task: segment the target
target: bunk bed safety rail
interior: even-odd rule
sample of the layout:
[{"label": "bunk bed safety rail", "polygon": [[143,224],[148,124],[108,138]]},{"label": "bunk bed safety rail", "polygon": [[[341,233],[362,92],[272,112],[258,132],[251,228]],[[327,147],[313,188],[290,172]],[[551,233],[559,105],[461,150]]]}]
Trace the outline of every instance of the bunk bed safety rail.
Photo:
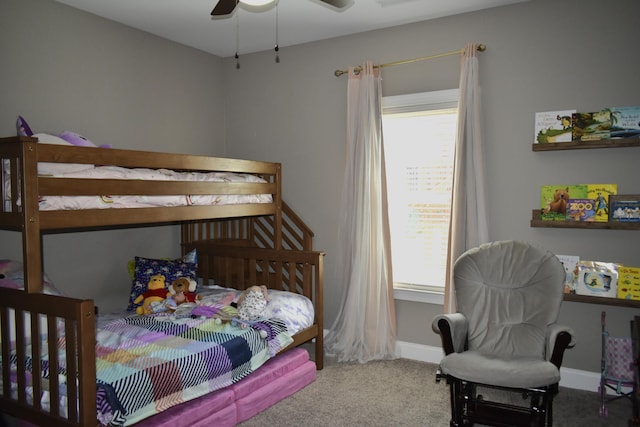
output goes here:
[{"label": "bunk bed safety rail", "polygon": [[[31,294],[26,299],[24,291],[0,287],[1,372],[0,411],[38,425],[57,426],[83,426],[96,425],[95,338],[93,301],[76,299],[44,294]],[[59,406],[50,402],[61,402]]]},{"label": "bunk bed safety rail", "polygon": [[308,341],[315,340],[315,361],[318,369],[323,369],[323,314],[324,252],[312,251],[298,251],[240,246],[235,246],[223,243],[218,244],[212,241],[190,241],[183,244],[183,251],[198,250],[198,275],[205,285],[218,285],[243,290],[254,285],[265,286],[270,289],[283,290],[303,295],[313,302],[315,313],[314,325],[296,337],[290,347],[297,346]]}]

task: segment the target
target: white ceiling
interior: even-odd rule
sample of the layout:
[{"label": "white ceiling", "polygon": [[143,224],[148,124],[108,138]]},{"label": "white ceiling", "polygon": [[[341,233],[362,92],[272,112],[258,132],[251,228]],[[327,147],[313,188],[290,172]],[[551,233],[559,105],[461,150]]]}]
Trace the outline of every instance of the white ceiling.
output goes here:
[{"label": "white ceiling", "polygon": [[[230,18],[213,20],[210,14],[218,0],[56,0],[56,1],[155,35],[223,57],[233,56],[237,48],[239,55],[273,49],[276,41],[276,10],[278,18],[278,45],[282,47],[431,19],[520,2],[528,0],[354,0],[354,4],[344,10],[336,10],[316,0],[279,0],[277,8],[258,13],[238,8]],[[239,43],[235,40],[239,32]]]}]

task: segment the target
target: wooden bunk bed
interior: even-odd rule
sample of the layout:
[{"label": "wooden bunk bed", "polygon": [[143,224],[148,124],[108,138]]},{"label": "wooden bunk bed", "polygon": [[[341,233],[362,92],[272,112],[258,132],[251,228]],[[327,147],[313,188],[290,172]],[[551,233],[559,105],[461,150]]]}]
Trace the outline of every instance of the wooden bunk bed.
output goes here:
[{"label": "wooden bunk bed", "polygon": [[[33,137],[0,138],[0,159],[3,170],[2,203],[0,214],[0,229],[22,232],[24,279],[24,291],[0,287],[1,361],[15,358],[18,375],[2,362],[0,411],[38,425],[63,426],[96,426],[96,352],[95,309],[93,301],[43,294],[42,234],[70,230],[87,230],[153,224],[182,224],[182,254],[196,249],[198,254],[198,275],[204,284],[215,284],[242,290],[253,285],[264,285],[272,289],[288,291],[303,295],[313,301],[315,317],[313,325],[295,334],[292,342],[275,359],[291,353],[284,351],[305,343],[313,343],[316,369],[323,368],[323,253],[312,251],[307,237],[301,248],[295,248],[282,229],[281,167],[278,163],[127,150],[41,144]],[[273,197],[268,203],[203,206],[146,207],[121,209],[41,210],[38,202],[42,196],[98,196],[105,195],[269,194]],[[113,165],[125,168],[169,169],[174,171],[233,172],[256,175],[264,179],[261,183],[222,183],[50,177],[38,175],[38,164],[43,162],[63,164]],[[46,352],[48,372],[55,372],[59,364],[55,339],[64,336],[66,378],[77,378],[66,382],[67,409],[62,414],[58,405],[44,405],[40,396],[46,386],[52,403],[60,400],[57,375],[49,375],[46,384],[21,374],[29,363],[36,374],[44,369],[40,354]],[[212,221],[226,221],[230,218],[242,220],[253,218],[266,219],[272,239],[272,247],[257,247],[256,240],[238,233],[220,240]],[[33,397],[29,398],[23,391],[28,380],[33,388]],[[44,332],[51,338],[45,343],[30,337],[38,337]],[[46,321],[26,321],[18,312]],[[225,419],[232,424],[243,420],[237,416]],[[188,425],[197,425],[193,417],[187,415]],[[182,404],[169,409],[180,414]],[[12,381],[17,385],[17,393],[11,391]],[[216,418],[209,418],[207,423],[216,422]],[[60,321],[65,326],[60,333]]]}]

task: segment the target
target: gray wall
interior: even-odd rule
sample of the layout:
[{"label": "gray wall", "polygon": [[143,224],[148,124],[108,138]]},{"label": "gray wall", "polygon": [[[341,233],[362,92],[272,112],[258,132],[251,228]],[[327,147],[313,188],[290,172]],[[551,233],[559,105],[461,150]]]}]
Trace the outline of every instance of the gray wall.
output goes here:
[{"label": "gray wall", "polygon": [[[0,53],[3,65],[0,86],[0,135],[13,135],[15,116],[22,114],[39,130],[53,133],[73,129],[100,143],[111,143],[119,147],[273,160],[283,162],[284,198],[316,232],[315,248],[326,251],[325,324],[330,327],[340,306],[341,286],[336,279],[337,222],[344,153],[347,76],[336,78],[332,72],[368,59],[382,63],[461,49],[469,41],[486,43],[488,50],[480,55],[480,82],[482,87],[491,239],[524,239],[547,247],[556,253],[575,254],[591,259],[640,265],[635,246],[640,232],[529,228],[532,209],[538,205],[540,185],[561,183],[616,182],[621,192],[637,193],[639,148],[535,153],[531,151],[534,112],[570,108],[586,111],[617,105],[640,105],[637,50],[640,4],[634,0],[599,1],[541,0],[281,49],[279,65],[274,62],[273,51],[241,56],[241,69],[236,71],[234,58],[220,59],[45,0],[1,0],[0,5]],[[176,227],[150,228],[45,236],[45,268],[56,284],[96,298],[98,304],[114,305],[127,287],[125,265],[128,258],[139,253],[160,256],[178,254]],[[640,310],[587,304],[564,303],[560,320],[576,329],[579,347],[566,353],[565,366],[596,372],[600,371],[600,310],[608,310],[608,328],[615,334],[628,335],[628,321]],[[383,93],[390,95],[458,87],[459,58],[455,56],[383,69]],[[396,302],[400,341],[439,346],[439,339],[430,330],[431,318],[442,311],[440,306],[402,301]],[[0,233],[0,257],[16,257],[16,233]],[[99,289],[89,290],[85,279]]]},{"label": "gray wall", "polygon": [[[227,153],[232,156],[254,156],[283,162],[285,199],[317,233],[315,246],[327,252],[325,315],[330,327],[340,305],[341,290],[335,274],[338,213],[344,156],[347,76],[334,77],[333,70],[361,64],[365,60],[383,63],[458,50],[468,42],[486,43],[488,50],[479,56],[486,155],[491,239],[523,239],[542,245],[557,253],[579,255],[584,259],[611,261],[640,265],[635,247],[640,238],[640,232],[530,228],[531,210],[537,207],[542,184],[616,182],[621,192],[636,193],[640,190],[636,165],[640,157],[640,148],[532,153],[534,113],[572,107],[583,112],[616,105],[640,105],[637,42],[640,38],[640,4],[635,0],[604,2],[589,0],[535,0],[525,3],[281,49],[280,64],[274,63],[272,51],[241,58],[241,69],[236,71],[234,58],[226,58],[224,69],[228,90]],[[579,347],[566,353],[566,366],[598,373],[600,369],[600,310],[608,310],[608,327],[613,333],[629,335],[629,319],[640,310],[574,303],[564,303],[560,320],[576,329]],[[458,87],[460,57],[454,56],[382,69],[384,96]],[[442,310],[440,306],[402,301],[396,302],[400,340],[439,346],[439,338],[430,329],[431,318]]]},{"label": "gray wall", "polygon": [[[79,11],[50,0],[0,0],[0,136],[16,135],[15,122],[18,115],[24,115],[34,131],[56,134],[68,129],[82,134],[98,144],[110,143],[115,147],[167,152],[218,155],[224,154],[224,98],[221,59]],[[43,237],[45,270],[54,282],[70,294],[80,297],[94,297],[101,310],[107,311],[124,307],[130,287],[126,262],[136,255],[152,257],[180,256],[179,235],[177,226],[47,235]],[[21,259],[19,233],[0,231],[0,258]]]}]

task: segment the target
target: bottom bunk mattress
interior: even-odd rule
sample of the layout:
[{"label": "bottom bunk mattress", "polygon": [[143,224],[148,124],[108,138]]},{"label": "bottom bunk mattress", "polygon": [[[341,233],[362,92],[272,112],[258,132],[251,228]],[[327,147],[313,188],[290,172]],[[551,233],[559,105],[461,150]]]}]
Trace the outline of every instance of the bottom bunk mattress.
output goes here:
[{"label": "bottom bunk mattress", "polygon": [[[294,341],[284,322],[278,319],[268,319],[255,322],[249,327],[217,322],[213,319],[156,315],[142,316],[133,315],[99,326],[96,333],[96,352],[97,420],[101,425],[118,426],[130,425],[180,404],[235,384],[255,371]],[[62,335],[58,340],[60,411],[66,418],[67,401],[66,394],[65,339]],[[41,361],[42,377],[47,383],[50,375],[47,353],[43,353]],[[27,400],[33,401],[32,376],[28,373],[26,386]],[[17,359],[12,353],[9,366],[13,379],[17,374]],[[17,384],[12,381],[11,392],[14,399],[18,396]],[[44,387],[43,405],[48,411],[48,392]],[[31,361],[26,359],[26,367],[32,367]],[[27,356],[32,350],[27,348]]]},{"label": "bottom bunk mattress", "polygon": [[[308,351],[301,348],[295,348],[282,353],[268,361],[249,376],[233,385],[170,408],[163,412],[136,423],[133,427],[231,427],[249,419],[312,383],[316,378],[316,364],[310,360]],[[13,424],[23,427],[36,427],[29,423],[21,422]]]},{"label": "bottom bunk mattress", "polygon": [[129,425],[174,406],[236,383],[253,372],[282,349],[293,341],[283,322],[277,319],[268,319],[260,322],[261,329],[218,323],[208,318],[176,318],[172,316],[130,316],[110,323],[99,328],[96,336],[98,420],[105,425]]}]

